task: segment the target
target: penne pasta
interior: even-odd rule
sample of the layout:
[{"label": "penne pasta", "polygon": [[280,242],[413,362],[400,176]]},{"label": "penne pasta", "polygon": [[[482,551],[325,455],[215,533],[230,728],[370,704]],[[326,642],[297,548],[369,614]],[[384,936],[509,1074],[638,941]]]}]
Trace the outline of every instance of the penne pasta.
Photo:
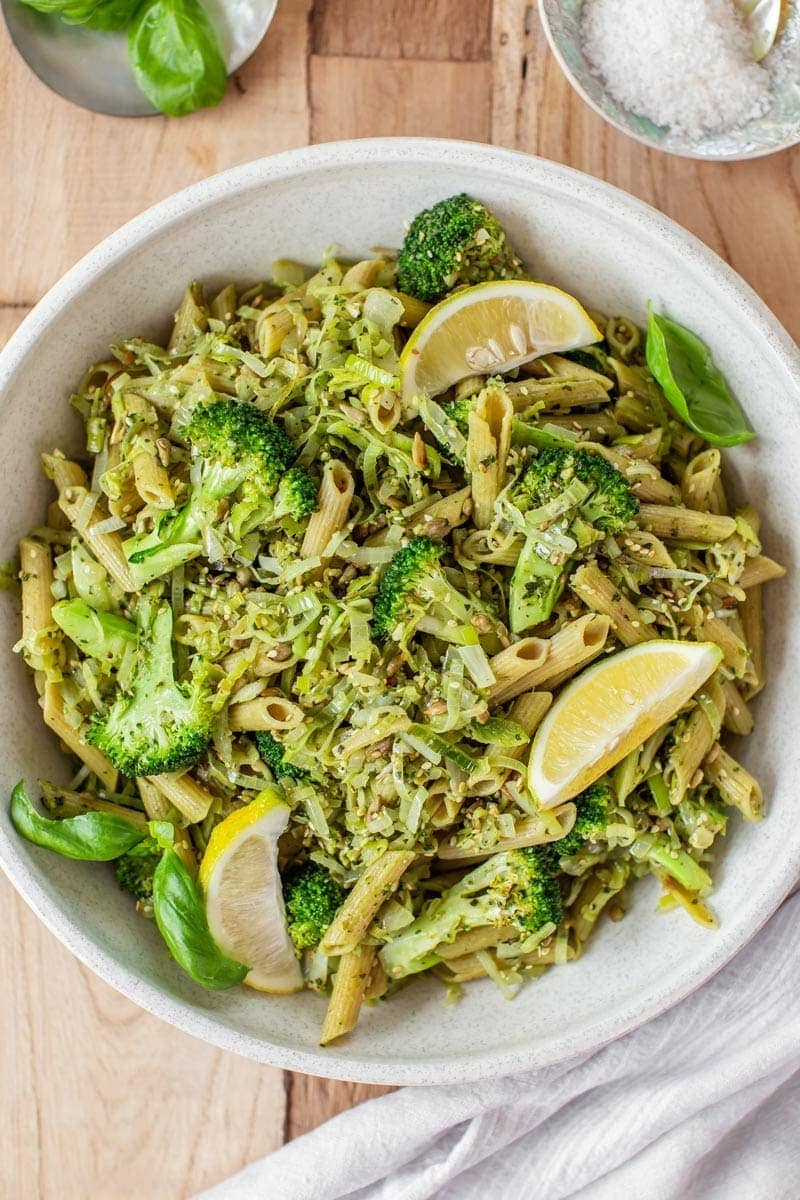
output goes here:
[{"label": "penne pasta", "polygon": [[762,601],[762,589],[759,584],[748,588],[744,601],[738,606],[742,634],[747,650],[749,669],[748,678],[744,681],[743,693],[748,700],[763,688],[765,679],[764,628]]},{"label": "penne pasta", "polygon": [[688,463],[681,479],[681,495],[685,506],[692,509],[724,514],[726,509],[720,487],[721,456],[718,449],[712,448],[695,455]]},{"label": "penne pasta", "polygon": [[786,568],[769,557],[761,555],[755,555],[747,559],[738,581],[739,586],[744,589],[752,588],[776,578],[780,578],[786,574]]},{"label": "penne pasta", "polygon": [[476,405],[469,414],[469,434],[467,440],[466,465],[470,479],[473,508],[473,521],[477,529],[486,528],[492,521],[495,499],[505,484],[506,466],[510,443],[513,406],[505,388],[491,387],[482,392]]},{"label": "penne pasta", "polygon": [[302,723],[306,716],[300,706],[280,696],[268,695],[251,700],[232,704],[228,711],[229,727],[235,731],[281,730],[291,729]]},{"label": "penne pasta", "polygon": [[556,817],[557,827],[553,827],[552,821],[535,816],[525,817],[517,821],[515,835],[500,838],[488,850],[465,853],[462,847],[446,840],[440,843],[437,853],[438,858],[448,864],[468,865],[481,861],[498,852],[531,846],[547,844],[558,840],[568,834],[575,822],[577,811],[574,804],[568,803],[551,810],[547,815]]},{"label": "penne pasta", "polygon": [[191,823],[198,823],[206,818],[214,802],[214,797],[199,784],[189,774],[177,772],[170,772],[145,778],[151,784]]},{"label": "penne pasta", "polygon": [[47,682],[44,686],[42,701],[44,722],[50,728],[75,756],[85,763],[101,782],[104,788],[111,792],[116,791],[118,780],[118,772],[103,754],[95,747],[88,744],[84,739],[79,729],[75,728],[68,723],[65,717],[62,697],[57,684]]},{"label": "penne pasta", "polygon": [[401,851],[387,850],[366,868],[359,877],[324,935],[320,947],[324,953],[332,955],[355,951],[381,906],[396,888],[402,876],[417,856],[413,851]]},{"label": "penne pasta", "polygon": [[325,557],[325,552],[333,536],[343,528],[346,523],[354,490],[353,476],[345,464],[338,460],[332,460],[324,466],[318,498],[318,511],[313,514],[309,520],[301,551],[302,558]]},{"label": "penne pasta", "polygon": [[320,1044],[325,1046],[353,1029],[357,1023],[360,1010],[369,983],[375,957],[376,949],[370,945],[362,945],[341,955],[338,969],[334,977],[331,994],[320,1037]]},{"label": "penne pasta", "polygon": [[736,532],[736,524],[733,518],[712,513],[698,512],[689,508],[648,503],[641,505],[638,517],[638,523],[640,527],[668,540],[673,540],[708,543],[717,543],[725,540]]},{"label": "penne pasta", "polygon": [[756,780],[727,751],[720,749],[718,753],[711,753],[704,764],[704,772],[707,779],[715,785],[724,803],[737,808],[746,821],[760,820],[764,814],[764,800],[762,791]]},{"label": "penne pasta", "polygon": [[569,581],[569,586],[580,598],[586,606],[596,612],[609,618],[615,635],[627,647],[652,639],[656,635],[651,625],[644,621],[642,615],[595,564],[586,564],[573,573]]},{"label": "penne pasta", "polygon": [[48,545],[32,538],[22,538],[19,545],[22,612],[22,636],[27,642],[53,625],[51,613],[53,601],[52,593],[53,577],[52,555]]},{"label": "penne pasta", "polygon": [[178,355],[186,353],[191,347],[199,334],[208,328],[208,311],[205,301],[202,285],[194,281],[187,288],[175,316],[173,330],[167,347],[171,354]]}]

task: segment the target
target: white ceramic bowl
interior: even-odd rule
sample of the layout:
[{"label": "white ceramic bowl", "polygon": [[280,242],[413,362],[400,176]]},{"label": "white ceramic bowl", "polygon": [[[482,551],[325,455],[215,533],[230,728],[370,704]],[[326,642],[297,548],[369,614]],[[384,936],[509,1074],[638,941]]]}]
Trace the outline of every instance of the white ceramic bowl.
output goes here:
[{"label": "white ceramic bowl", "polygon": [[[768,550],[786,562],[796,561],[800,539],[800,419],[797,403],[800,356],[784,330],[746,285],[708,249],[660,214],[606,184],[552,163],[485,146],[430,140],[378,140],[324,145],[282,154],[234,169],[169,198],[111,236],[66,275],[28,317],[0,358],[3,397],[0,472],[5,480],[0,557],[12,554],[17,535],[40,522],[48,489],[36,463],[41,450],[75,444],[79,426],[66,401],[71,386],[112,339],[130,333],[163,334],[187,279],[204,278],[213,284],[262,276],[277,255],[313,261],[334,241],[355,258],[377,245],[398,244],[405,220],[438,198],[466,189],[494,209],[534,269],[595,306],[644,318],[647,298],[705,338],[760,434],[756,442],[728,454],[738,493],[761,508]],[[592,1048],[640,1024],[679,1000],[723,965],[762,925],[800,873],[796,791],[800,754],[792,719],[800,703],[800,682],[791,655],[800,638],[800,619],[790,577],[769,590],[769,688],[757,702],[758,730],[742,753],[764,784],[769,803],[769,819],[746,830],[733,820],[713,902],[722,924],[710,934],[679,913],[655,915],[653,881],[639,883],[628,918],[605,926],[580,962],[551,971],[508,1004],[489,982],[469,986],[460,1005],[445,1008],[439,984],[420,982],[365,1015],[356,1033],[323,1053],[316,1043],[325,1002],[312,994],[273,999],[242,988],[219,994],[200,990],[169,958],[154,927],[138,917],[106,868],[70,862],[19,840],[0,813],[0,860],[15,886],[54,933],[96,973],[139,1004],[192,1034],[255,1059],[328,1076],[379,1082],[420,1083],[467,1080],[548,1064]],[[0,596],[2,796],[23,776],[33,788],[39,774],[65,781],[69,772],[52,737],[45,733],[24,666],[8,649],[18,635],[13,602]]]}]

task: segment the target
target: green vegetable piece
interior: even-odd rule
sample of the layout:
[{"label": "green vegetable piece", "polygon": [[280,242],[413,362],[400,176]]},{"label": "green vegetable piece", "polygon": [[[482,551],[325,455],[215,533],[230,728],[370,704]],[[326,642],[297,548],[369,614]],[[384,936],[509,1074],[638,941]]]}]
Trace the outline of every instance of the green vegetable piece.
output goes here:
[{"label": "green vegetable piece", "polygon": [[54,605],[51,611],[52,619],[84,653],[96,659],[108,667],[117,667],[129,647],[137,645],[137,633],[135,625],[124,618],[114,614],[94,609],[79,597],[68,601],[61,601]]},{"label": "green vegetable piece", "polygon": [[269,767],[276,781],[287,778],[297,781],[310,779],[309,772],[285,760],[285,752],[283,747],[270,731],[259,731],[252,734],[260,757]]},{"label": "green vegetable piece", "polygon": [[194,765],[208,749],[214,712],[212,678],[209,666],[205,663],[193,668],[188,680],[176,681],[172,642],[173,614],[168,604],[162,602],[154,612],[141,607],[137,662],[128,690],[119,689],[107,711],[93,715],[86,735],[89,742],[102,750],[118,769],[131,778],[143,775],[157,775]]},{"label": "green vegetable piece", "polygon": [[163,854],[154,874],[152,896],[155,920],[173,958],[197,983],[208,989],[223,990],[243,981],[248,972],[248,967],[231,959],[222,952],[211,935],[202,899],[197,887],[176,853],[168,849]]},{"label": "green vegetable piece", "polygon": [[539,847],[528,848],[498,853],[476,867],[438,897],[424,904],[417,918],[380,950],[379,958],[390,979],[398,979],[425,969],[440,961],[435,949],[441,943],[452,942],[459,933],[483,926],[511,926],[521,938],[548,925],[558,925],[562,917],[562,901],[559,886],[538,854]]},{"label": "green vegetable piece", "polygon": [[21,0],[25,4],[40,12],[59,16],[68,25],[84,25],[90,28],[107,31],[123,29],[129,25],[141,5],[142,0]]},{"label": "green vegetable piece", "polygon": [[147,0],[128,29],[128,48],[130,62],[137,85],[156,108],[170,116],[184,116],[200,108],[218,105],[227,88],[227,72],[214,29],[198,0]]},{"label": "green vegetable piece", "polygon": [[290,870],[282,881],[283,894],[287,917],[287,927],[291,940],[298,950],[302,950],[318,945],[345,897],[345,888],[322,866],[312,861]]},{"label": "green vegetable piece", "polygon": [[458,284],[475,284],[488,280],[525,277],[520,260],[510,245],[505,232],[495,217],[478,201],[462,193],[440,201],[414,218],[398,255],[398,283],[400,290],[428,302],[435,302]]},{"label": "green vegetable piece", "polygon": [[729,390],[722,374],[714,363],[706,345],[688,329],[651,310],[649,317],[646,346],[647,364],[671,406],[686,425],[714,445],[724,447],[737,445],[750,440],[756,435],[746,427],[746,418],[741,407]]},{"label": "green vegetable piece", "polygon": [[145,903],[152,899],[154,874],[161,857],[161,851],[157,843],[152,837],[148,837],[119,859],[116,865],[116,878],[120,887],[130,893],[137,901]]},{"label": "green vegetable piece", "polygon": [[10,817],[16,831],[30,842],[71,859],[83,861],[109,861],[121,857],[146,838],[147,834],[130,822],[115,814],[99,811],[92,811],[62,820],[43,817],[36,809],[27,795],[24,782],[20,781],[13,790],[10,803]]}]

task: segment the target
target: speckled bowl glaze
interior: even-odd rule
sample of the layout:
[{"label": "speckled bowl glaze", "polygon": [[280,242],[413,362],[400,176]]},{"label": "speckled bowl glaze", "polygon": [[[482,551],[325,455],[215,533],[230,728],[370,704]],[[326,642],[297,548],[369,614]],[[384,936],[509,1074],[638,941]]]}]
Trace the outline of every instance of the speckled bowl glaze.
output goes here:
[{"label": "speckled bowl glaze", "polygon": [[773,72],[770,108],[762,117],[694,139],[654,123],[646,117],[628,110],[609,94],[602,78],[585,56],[581,36],[581,10],[585,0],[538,0],[540,17],[552,51],[573,88],[589,106],[620,131],[647,145],[678,156],[716,161],[731,161],[764,156],[800,143],[800,0],[789,0],[787,14],[775,49],[763,62],[768,67],[778,52],[782,66]]},{"label": "speckled bowl glaze", "polygon": [[[800,355],[781,326],[746,285],[708,249],[668,219],[609,185],[552,163],[485,146],[432,140],[377,140],[316,146],[246,164],[188,189],[156,206],[110,237],[69,272],[27,318],[0,358],[1,415],[0,464],[6,486],[0,519],[2,558],[12,553],[18,535],[41,521],[48,490],[36,462],[43,449],[76,446],[79,426],[66,401],[71,387],[112,340],[132,333],[163,335],[187,279],[202,278],[213,284],[262,277],[277,255],[315,261],[332,242],[356,258],[374,246],[397,245],[407,218],[437,199],[466,189],[494,209],[535,271],[600,308],[644,318],[647,298],[708,341],[760,437],[728,455],[736,492],[761,508],[768,552],[792,564],[799,548]],[[425,1084],[464,1081],[541,1066],[589,1051],[667,1009],[713,974],[758,930],[800,874],[796,782],[800,774],[800,744],[792,725],[800,704],[800,684],[794,650],[800,640],[800,619],[790,576],[769,589],[769,689],[756,701],[758,730],[743,750],[744,760],[763,782],[769,802],[769,819],[747,830],[733,820],[713,902],[722,928],[711,934],[679,913],[655,915],[655,883],[642,880],[625,921],[606,924],[581,961],[551,971],[508,1004],[489,982],[468,986],[461,1004],[445,1008],[438,983],[421,981],[364,1015],[356,1033],[324,1052],[316,1045],[325,1002],[313,994],[272,998],[241,988],[223,993],[203,992],[171,962],[154,927],[137,916],[106,867],[69,862],[19,840],[9,826],[5,803],[0,814],[0,861],[14,885],[57,937],[102,978],[150,1011],[201,1038],[257,1060],[315,1074],[364,1081]],[[65,781],[70,771],[42,724],[29,677],[9,648],[19,635],[14,602],[0,595],[2,796],[23,776],[34,791],[37,775]]]}]

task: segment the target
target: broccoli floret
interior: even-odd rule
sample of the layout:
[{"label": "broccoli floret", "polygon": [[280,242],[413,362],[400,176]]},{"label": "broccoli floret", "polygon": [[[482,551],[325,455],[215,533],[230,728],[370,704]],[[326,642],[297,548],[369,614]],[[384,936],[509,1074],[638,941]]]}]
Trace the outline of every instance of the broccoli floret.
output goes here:
[{"label": "broccoli floret", "polygon": [[469,434],[469,414],[475,406],[476,398],[481,393],[475,393],[455,400],[442,402],[442,407],[449,418],[453,421],[457,429],[467,438]]},{"label": "broccoli floret", "polygon": [[459,284],[475,284],[489,280],[523,277],[521,262],[511,247],[504,231],[494,216],[480,203],[463,193],[441,201],[416,216],[411,224],[398,256],[398,285],[401,290],[426,302],[435,302]]},{"label": "broccoli floret", "polygon": [[595,528],[603,533],[618,534],[639,512],[639,505],[628,481],[620,471],[600,455],[579,449],[571,450],[554,447],[540,452],[524,473],[515,492],[515,502],[521,511],[542,507],[553,501],[558,501],[575,480],[584,485],[586,492],[577,505],[581,516]]},{"label": "broccoli floret", "polygon": [[480,610],[466,600],[448,580],[440,564],[446,547],[420,534],[394,555],[381,578],[373,608],[372,630],[378,643],[392,638],[405,644],[419,627],[447,641],[462,641],[461,629],[471,624],[472,618]]},{"label": "broccoli floret", "polygon": [[89,726],[86,740],[98,747],[125,776],[157,775],[191,766],[204,754],[210,741],[213,712],[210,679],[205,666],[195,670],[188,682],[176,683],[172,646],[173,610],[163,602],[151,617],[143,607],[139,626],[137,659],[129,689],[119,690],[107,713],[95,715]]},{"label": "broccoli floret", "polygon": [[558,859],[571,856],[579,852],[587,842],[603,841],[615,799],[614,792],[608,784],[598,782],[593,784],[578,796],[575,801],[577,811],[576,820],[570,832],[564,837],[552,843],[546,848]]},{"label": "broccoli floret", "polygon": [[[188,501],[182,508],[165,513],[150,533],[129,538],[123,545],[139,587],[205,552],[205,534],[213,531],[215,544],[229,550],[222,540],[220,513],[223,501],[228,511],[227,526],[230,551],[271,513],[272,501],[282,479],[297,455],[283,429],[253,404],[228,398],[197,404],[181,431],[192,450],[191,488]],[[297,483],[288,492],[294,498]]]},{"label": "broccoli floret", "polygon": [[63,601],[54,605],[51,612],[54,621],[83,652],[109,668],[119,666],[127,650],[136,645],[137,637],[135,625],[121,616],[95,609],[79,598]]},{"label": "broccoli floret", "polygon": [[279,741],[268,731],[259,731],[252,734],[260,757],[269,767],[276,781],[287,778],[299,781],[310,778],[308,771],[285,761],[285,750]]},{"label": "broccoli floret", "polygon": [[309,862],[288,872],[282,881],[284,901],[287,915],[287,927],[291,940],[297,949],[302,950],[318,945],[345,897],[345,888],[320,864]]},{"label": "broccoli floret", "polygon": [[509,618],[512,632],[520,633],[546,620],[550,615],[563,589],[572,564],[571,553],[589,548],[605,535],[619,533],[635,516],[640,506],[625,476],[602,457],[584,450],[550,447],[539,452],[513,487],[510,501],[522,517],[527,536],[512,577],[509,590]]},{"label": "broccoli floret", "polygon": [[452,942],[458,934],[482,926],[512,927],[520,937],[537,932],[546,926],[559,924],[562,914],[561,893],[557,882],[543,866],[536,847],[498,853],[469,872],[441,896],[427,903],[418,917],[381,950],[379,957],[389,978],[398,978],[426,969],[440,960],[434,951],[439,944]]},{"label": "broccoli floret", "polygon": [[154,874],[161,857],[161,852],[154,838],[145,839],[116,861],[116,878],[121,888],[131,893],[138,902],[147,903],[152,899]]},{"label": "broccoli floret", "polygon": [[276,520],[287,516],[300,522],[318,509],[317,489],[313,481],[304,468],[295,465],[286,473],[278,486],[272,515]]}]

